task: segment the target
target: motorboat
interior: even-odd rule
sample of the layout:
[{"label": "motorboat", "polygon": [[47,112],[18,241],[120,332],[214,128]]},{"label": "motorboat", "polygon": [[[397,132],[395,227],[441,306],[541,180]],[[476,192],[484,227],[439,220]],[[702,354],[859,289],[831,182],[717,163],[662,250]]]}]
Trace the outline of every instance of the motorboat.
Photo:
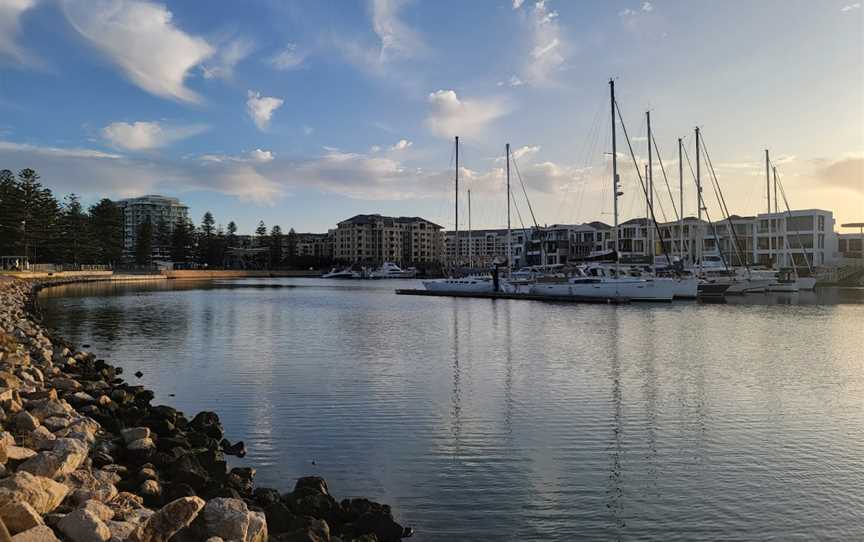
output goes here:
[{"label": "motorboat", "polygon": [[333,268],[329,273],[323,274],[321,278],[330,279],[358,279],[362,278],[362,274],[360,272],[352,270],[351,268],[337,269],[339,268]]},{"label": "motorboat", "polygon": [[417,273],[416,268],[410,267],[412,268],[403,269],[393,262],[384,262],[382,266],[369,274],[369,277],[373,279],[386,279],[390,278],[401,279],[408,279],[416,277]]}]

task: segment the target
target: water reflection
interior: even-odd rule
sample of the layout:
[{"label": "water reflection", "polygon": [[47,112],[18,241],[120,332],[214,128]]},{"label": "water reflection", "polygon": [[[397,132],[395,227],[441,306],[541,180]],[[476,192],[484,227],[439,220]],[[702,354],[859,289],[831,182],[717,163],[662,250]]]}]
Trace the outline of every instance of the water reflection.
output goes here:
[{"label": "water reflection", "polygon": [[259,483],[289,490],[298,475],[321,474],[338,496],[367,496],[391,503],[399,519],[418,528],[417,541],[496,540],[860,539],[864,538],[859,516],[864,506],[864,476],[859,464],[864,454],[864,368],[859,351],[864,310],[862,290],[840,290],[793,296],[797,304],[787,305],[775,296],[748,296],[723,304],[686,303],[657,306],[579,306],[565,304],[393,296],[394,283],[342,283],[295,279],[216,284],[86,285],[46,290],[41,298],[50,324],[75,343],[89,343],[131,372],[143,369],[142,383],[156,390],[157,400],[190,412],[207,409],[220,411],[229,439],[246,441],[250,455],[238,464],[257,466]]}]

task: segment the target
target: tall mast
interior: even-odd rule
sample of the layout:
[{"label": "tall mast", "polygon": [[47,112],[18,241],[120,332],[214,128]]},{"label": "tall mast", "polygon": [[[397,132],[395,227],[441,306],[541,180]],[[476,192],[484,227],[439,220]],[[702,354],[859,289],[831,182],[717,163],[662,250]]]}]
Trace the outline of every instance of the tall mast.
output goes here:
[{"label": "tall mast", "polygon": [[612,163],[613,185],[614,218],[613,233],[613,239],[615,255],[615,276],[619,277],[619,261],[620,257],[619,252],[618,217],[618,207],[619,187],[617,167],[616,123],[615,104],[614,79],[610,79],[609,83],[610,87],[611,126],[612,136]]},{"label": "tall mast", "polygon": [[506,161],[507,205],[507,235],[506,239],[507,247],[507,259],[508,279],[511,275],[512,271],[512,262],[511,217],[510,213],[511,209],[510,175],[510,145],[508,142],[505,146]]},{"label": "tall mast", "polygon": [[703,267],[704,236],[702,232],[702,190],[701,181],[700,158],[701,151],[700,146],[700,131],[698,126],[695,129],[696,153],[696,174],[697,196],[697,235],[696,243],[697,255],[699,259],[699,272],[702,273]]},{"label": "tall mast", "polygon": [[646,230],[648,234],[649,248],[648,253],[649,253],[652,272],[656,272],[655,265],[655,258],[654,254],[655,250],[654,233],[653,223],[651,224],[653,216],[653,170],[652,137],[650,111],[646,111],[647,136],[648,146],[648,163],[646,175],[646,179],[648,190],[647,204],[649,211],[646,223]]},{"label": "tall mast", "polygon": [[683,180],[682,144],[682,139],[678,137],[678,144],[679,180],[679,247],[682,265],[685,257],[684,246],[683,226],[684,224],[684,203]]},{"label": "tall mast", "polygon": [[454,262],[457,266],[460,258],[460,246],[458,221],[459,215],[458,216],[459,208],[459,136],[455,136],[455,257]]},{"label": "tall mast", "polygon": [[469,188],[467,192],[468,200],[468,256],[469,268],[473,268],[473,253],[472,240],[471,217],[471,191]]},{"label": "tall mast", "polygon": [[767,204],[768,216],[767,215],[768,223],[768,256],[769,266],[773,269],[773,255],[772,246],[773,244],[771,208],[771,194],[769,150],[765,149],[765,158],[766,190],[768,206]]},{"label": "tall mast", "polygon": [[[650,202],[646,197],[646,219],[645,226],[646,224],[645,238],[644,242],[645,242],[644,252],[649,259],[651,255],[650,242],[651,234],[650,230],[652,229],[651,222],[651,209]],[[645,178],[647,184],[647,180],[649,173],[649,165],[645,163]]]},{"label": "tall mast", "polygon": [[[779,211],[779,207],[777,187],[777,177],[776,166],[772,166],[773,176],[774,215],[776,216],[777,233],[778,235],[784,237],[784,242],[782,249],[784,253],[788,253],[788,249],[785,236],[781,231]],[[784,265],[783,260],[785,260],[785,254],[780,253],[781,248],[778,243],[778,260],[780,260],[779,264],[780,268]]]}]

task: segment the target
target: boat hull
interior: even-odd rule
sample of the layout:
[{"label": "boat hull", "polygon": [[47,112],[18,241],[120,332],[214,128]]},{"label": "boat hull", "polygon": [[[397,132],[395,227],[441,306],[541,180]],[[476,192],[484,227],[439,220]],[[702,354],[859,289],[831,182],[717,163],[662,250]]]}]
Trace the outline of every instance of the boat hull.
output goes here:
[{"label": "boat hull", "polygon": [[466,278],[462,279],[447,279],[424,281],[423,285],[426,290],[437,292],[453,292],[476,293],[485,293],[494,292],[494,285],[492,281]]},{"label": "boat hull", "polygon": [[632,301],[672,301],[675,291],[675,281],[671,280],[640,280],[628,281],[604,280],[562,283],[539,283],[532,286],[530,293],[534,295],[556,297],[601,298],[610,299],[628,299]]}]

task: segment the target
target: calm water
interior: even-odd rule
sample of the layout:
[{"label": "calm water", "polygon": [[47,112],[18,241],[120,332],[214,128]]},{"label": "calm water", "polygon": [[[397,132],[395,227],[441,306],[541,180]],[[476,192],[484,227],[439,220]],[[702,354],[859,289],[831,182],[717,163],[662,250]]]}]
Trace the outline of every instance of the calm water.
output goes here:
[{"label": "calm water", "polygon": [[125,369],[128,379],[139,368],[158,399],[190,413],[218,410],[230,439],[245,439],[250,452],[243,463],[258,467],[258,483],[290,491],[298,475],[324,475],[336,497],[366,496],[392,504],[398,520],[419,530],[415,540],[766,540],[864,540],[864,290],[830,290],[818,295],[747,298],[745,305],[684,303],[660,305],[602,306],[397,296],[391,292],[398,282],[330,282],[312,278],[214,284],[172,283],[157,287],[134,285],[78,285],[46,290],[41,296],[51,327]]}]

